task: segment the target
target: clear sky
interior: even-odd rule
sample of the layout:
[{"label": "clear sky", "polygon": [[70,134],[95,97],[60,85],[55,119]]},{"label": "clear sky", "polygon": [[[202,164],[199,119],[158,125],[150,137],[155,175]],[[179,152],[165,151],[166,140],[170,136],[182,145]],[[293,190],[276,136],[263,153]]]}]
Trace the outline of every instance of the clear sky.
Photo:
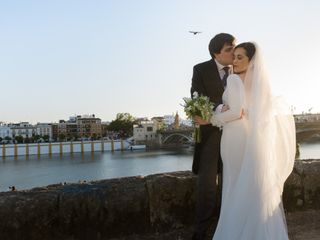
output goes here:
[{"label": "clear sky", "polygon": [[[74,114],[95,114],[103,120],[113,120],[117,112],[128,112],[137,117],[145,117],[160,116],[178,111],[183,117],[182,98],[190,95],[190,90],[193,65],[209,59],[208,43],[216,33],[227,32],[236,36],[238,43],[245,41],[256,41],[263,50],[275,92],[284,95],[289,103],[295,107],[297,112],[305,111],[320,112],[320,78],[318,73],[320,54],[320,0],[281,0],[255,1],[251,0],[219,1],[163,0],[159,1],[125,0],[121,1],[109,0],[0,0],[0,121],[11,122],[28,121],[33,123],[40,122],[52,122],[65,119]],[[188,30],[203,31],[194,37]]]}]

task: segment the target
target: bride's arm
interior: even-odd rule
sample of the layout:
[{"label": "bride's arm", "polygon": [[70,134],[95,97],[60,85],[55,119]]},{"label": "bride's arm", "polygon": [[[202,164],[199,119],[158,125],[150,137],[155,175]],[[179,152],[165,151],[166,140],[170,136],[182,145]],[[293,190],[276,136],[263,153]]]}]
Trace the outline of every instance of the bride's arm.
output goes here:
[{"label": "bride's arm", "polygon": [[211,123],[214,125],[224,124],[224,123],[236,120],[242,117],[243,108],[244,104],[244,92],[242,84],[240,78],[234,75],[231,75],[228,79],[227,91],[228,107],[230,108],[223,112],[218,112],[216,111],[211,119]]}]

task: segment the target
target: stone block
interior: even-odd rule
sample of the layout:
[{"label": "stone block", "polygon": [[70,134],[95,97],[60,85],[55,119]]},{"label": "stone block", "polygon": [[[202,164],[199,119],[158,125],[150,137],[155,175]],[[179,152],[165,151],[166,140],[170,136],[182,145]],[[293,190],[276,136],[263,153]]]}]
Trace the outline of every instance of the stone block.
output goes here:
[{"label": "stone block", "polygon": [[195,189],[196,184],[194,175],[190,172],[177,172],[173,173],[169,173],[153,175],[147,177],[147,187],[150,211],[150,223],[154,231],[159,232],[165,231],[169,229],[177,229],[190,224],[194,221]]}]

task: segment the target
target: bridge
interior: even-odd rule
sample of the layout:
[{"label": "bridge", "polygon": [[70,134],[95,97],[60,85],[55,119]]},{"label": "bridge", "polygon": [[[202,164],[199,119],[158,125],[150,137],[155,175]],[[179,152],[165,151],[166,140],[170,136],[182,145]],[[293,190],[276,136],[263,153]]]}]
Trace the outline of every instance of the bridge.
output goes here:
[{"label": "bridge", "polygon": [[312,138],[316,138],[320,139],[320,123],[319,121],[317,122],[296,122],[296,132],[297,142],[302,142]]},{"label": "bridge", "polygon": [[193,128],[189,127],[191,128],[181,129],[172,129],[161,132],[161,145],[168,145],[166,146],[175,145],[187,145],[192,143],[193,142],[193,138],[192,136],[193,132]]},{"label": "bridge", "polygon": [[[161,145],[167,146],[174,145],[187,145],[192,143],[193,141],[193,137],[192,135],[194,130],[192,127],[185,129],[174,129],[163,131],[161,133]],[[320,122],[296,122],[296,138],[298,143],[300,143],[305,141],[309,139],[316,138],[320,139]]]}]

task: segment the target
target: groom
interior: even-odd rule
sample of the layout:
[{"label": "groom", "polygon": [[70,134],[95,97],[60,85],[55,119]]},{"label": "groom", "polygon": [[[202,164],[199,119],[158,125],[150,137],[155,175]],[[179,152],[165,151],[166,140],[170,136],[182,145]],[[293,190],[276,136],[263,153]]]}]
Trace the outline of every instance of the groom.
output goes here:
[{"label": "groom", "polygon": [[[206,232],[214,219],[214,211],[217,207],[217,200],[222,196],[217,196],[217,192],[218,186],[216,182],[217,174],[222,171],[222,164],[220,154],[220,147],[221,131],[210,124],[200,126],[201,136],[201,142],[195,145],[192,171],[198,175],[197,182],[196,223],[194,234],[192,240],[205,240]],[[222,95],[224,91],[227,76],[230,74],[230,66],[233,61],[233,52],[235,39],[232,35],[225,33],[219,33],[209,42],[209,51],[212,59],[194,66],[192,79],[191,96],[194,92],[209,97],[211,102],[216,106],[222,103]]]}]

